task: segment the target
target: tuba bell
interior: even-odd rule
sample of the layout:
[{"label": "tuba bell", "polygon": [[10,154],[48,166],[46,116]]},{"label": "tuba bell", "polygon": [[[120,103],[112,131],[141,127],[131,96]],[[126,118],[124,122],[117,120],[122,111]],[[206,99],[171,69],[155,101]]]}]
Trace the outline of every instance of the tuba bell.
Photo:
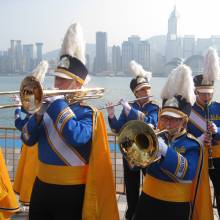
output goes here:
[{"label": "tuba bell", "polygon": [[128,122],[121,128],[121,129],[119,133],[118,140],[119,147],[122,154],[125,158],[131,167],[136,166],[143,168],[144,168],[155,162],[159,160],[161,158],[158,156],[159,148],[158,139],[158,135],[168,132],[165,130],[159,132],[155,132],[153,128],[147,124],[141,121],[136,120],[132,120]]}]

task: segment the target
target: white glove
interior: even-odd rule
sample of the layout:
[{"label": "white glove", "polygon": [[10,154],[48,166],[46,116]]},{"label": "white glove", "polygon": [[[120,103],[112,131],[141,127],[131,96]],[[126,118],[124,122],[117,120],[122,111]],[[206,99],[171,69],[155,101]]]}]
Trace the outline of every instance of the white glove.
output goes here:
[{"label": "white glove", "polygon": [[166,143],[164,142],[163,138],[159,137],[158,136],[159,149],[159,153],[160,151],[161,155],[166,156],[167,151],[168,147]]},{"label": "white glove", "polygon": [[205,137],[205,133],[202,134],[202,135],[197,138],[198,139],[200,143],[204,144]]},{"label": "white glove", "polygon": [[14,95],[10,97],[12,98],[11,99],[14,104],[21,104],[21,103],[20,99],[18,95]]},{"label": "white glove", "polygon": [[57,96],[53,96],[44,98],[44,100],[46,103],[50,103],[50,104],[56,100],[59,99],[64,99],[64,95],[59,95]]},{"label": "white glove", "polygon": [[212,125],[212,133],[215,134],[218,132],[218,129],[215,123],[213,121],[211,125]]},{"label": "white glove", "polygon": [[120,102],[121,106],[122,105],[126,115],[128,115],[131,109],[131,107],[128,102],[123,99],[121,99]]},{"label": "white glove", "polygon": [[108,117],[112,119],[115,115],[114,105],[113,107],[111,102],[107,102],[109,103],[106,103],[106,107],[108,115]]}]

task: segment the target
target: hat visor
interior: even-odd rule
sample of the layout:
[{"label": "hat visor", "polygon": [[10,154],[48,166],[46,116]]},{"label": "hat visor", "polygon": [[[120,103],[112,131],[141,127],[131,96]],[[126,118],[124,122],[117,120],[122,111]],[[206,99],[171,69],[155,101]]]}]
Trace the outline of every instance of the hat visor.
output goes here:
[{"label": "hat visor", "polygon": [[144,83],[136,87],[134,91],[135,93],[145,87],[150,89],[151,87],[149,83]]},{"label": "hat visor", "polygon": [[202,88],[198,89],[199,88],[195,89],[200,93],[213,93],[214,91],[214,89],[212,88]]},{"label": "hat visor", "polygon": [[72,78],[66,74],[64,73],[58,72],[54,72],[54,74],[52,75],[57,76],[61,78],[68,79],[74,79]]},{"label": "hat visor", "polygon": [[168,116],[176,118],[183,118],[183,115],[178,114],[177,112],[164,111],[159,115],[162,116]]}]

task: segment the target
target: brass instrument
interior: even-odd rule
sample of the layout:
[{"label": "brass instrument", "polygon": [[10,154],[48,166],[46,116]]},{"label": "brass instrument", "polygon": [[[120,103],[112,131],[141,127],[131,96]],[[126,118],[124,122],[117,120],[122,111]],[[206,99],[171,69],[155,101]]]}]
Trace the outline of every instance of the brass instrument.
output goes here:
[{"label": "brass instrument", "polygon": [[[205,103],[204,109],[205,111],[205,117],[206,123],[207,133],[211,138],[212,136],[212,135],[210,131],[208,130],[208,126],[211,122],[210,117],[208,105],[208,103]],[[212,146],[209,142],[208,145],[206,142],[205,144],[207,148],[208,146],[208,168],[210,169],[214,169],[214,167],[212,155]]]},{"label": "brass instrument", "polygon": [[26,111],[32,114],[33,113],[37,112],[41,107],[44,102],[44,98],[53,96],[64,95],[65,98],[68,103],[71,104],[77,101],[81,101],[84,100],[101,98],[102,97],[104,92],[104,88],[93,88],[81,89],[59,90],[43,90],[41,83],[33,76],[28,76],[23,79],[23,80],[20,87],[20,91],[16,91],[0,92],[0,95],[7,95],[20,94],[20,96],[21,104],[4,105],[0,106],[0,109],[7,108],[22,106]]},{"label": "brass instrument", "polygon": [[161,158],[157,155],[159,151],[158,136],[169,131],[165,130],[159,132],[155,132],[152,127],[145,123],[141,121],[136,120],[132,120],[128,122],[121,128],[121,129],[119,133],[118,140],[119,146],[122,153],[122,154],[128,162],[130,166],[136,166],[144,168],[155,162],[159,160]]}]

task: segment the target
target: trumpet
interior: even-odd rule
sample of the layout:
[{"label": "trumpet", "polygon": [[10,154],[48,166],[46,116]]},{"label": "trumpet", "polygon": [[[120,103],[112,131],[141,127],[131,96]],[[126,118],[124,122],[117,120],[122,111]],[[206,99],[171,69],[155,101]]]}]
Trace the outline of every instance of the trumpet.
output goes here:
[{"label": "trumpet", "polygon": [[43,90],[41,83],[39,82],[35,76],[28,76],[23,79],[23,80],[20,87],[20,91],[16,91],[0,92],[0,95],[20,95],[21,104],[12,104],[4,105],[0,106],[0,109],[7,108],[17,107],[21,106],[25,109],[24,110],[32,114],[38,111],[41,107],[44,102],[44,98],[47,97],[55,96],[60,95],[64,95],[64,97],[68,103],[69,104],[71,104],[77,101],[81,101],[91,99],[97,99],[102,97],[104,93],[104,88],[91,88],[81,89],[59,90]]},{"label": "trumpet", "polygon": [[158,155],[159,149],[158,136],[159,136],[170,131],[164,130],[157,132],[150,126],[147,124],[141,121],[136,120],[132,120],[132,121],[127,122],[121,129],[119,133],[118,140],[120,150],[123,156],[124,156],[128,163],[131,167],[136,166],[143,168],[145,168],[151,164],[159,160],[160,158]]}]

